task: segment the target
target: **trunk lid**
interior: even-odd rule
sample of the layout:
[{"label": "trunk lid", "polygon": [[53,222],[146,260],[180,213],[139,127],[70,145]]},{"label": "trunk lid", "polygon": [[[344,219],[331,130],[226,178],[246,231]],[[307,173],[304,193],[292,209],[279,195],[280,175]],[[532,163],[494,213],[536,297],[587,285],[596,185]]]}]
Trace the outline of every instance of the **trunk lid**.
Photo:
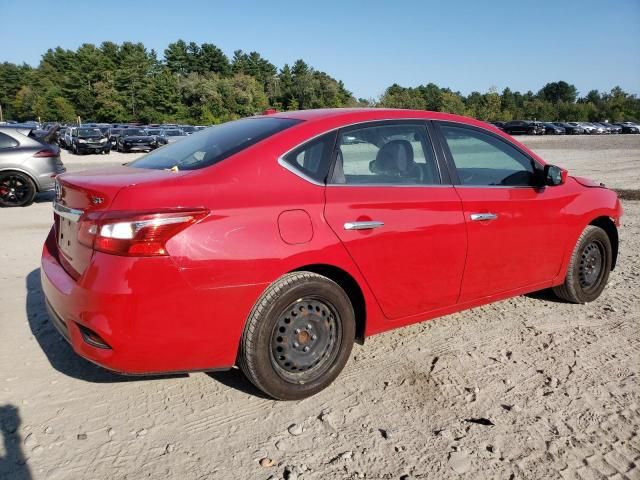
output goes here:
[{"label": "trunk lid", "polygon": [[169,178],[173,179],[177,176],[188,174],[190,172],[170,172],[163,170],[151,170],[120,166],[88,171],[69,173],[59,176],[56,181],[56,197],[54,201],[54,221],[60,262],[64,269],[76,280],[80,277],[89,263],[93,254],[93,250],[79,242],[77,238],[79,223],[84,215],[99,214],[109,209],[118,193],[124,188],[145,183],[160,182]]}]

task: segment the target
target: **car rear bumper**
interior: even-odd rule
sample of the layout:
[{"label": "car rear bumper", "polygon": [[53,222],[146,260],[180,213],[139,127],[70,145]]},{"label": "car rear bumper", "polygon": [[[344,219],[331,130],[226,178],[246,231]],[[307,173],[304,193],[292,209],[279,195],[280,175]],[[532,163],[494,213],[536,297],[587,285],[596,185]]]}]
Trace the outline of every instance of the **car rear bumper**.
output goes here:
[{"label": "car rear bumper", "polygon": [[[130,374],[144,374],[225,369],[234,366],[240,336],[249,312],[266,285],[247,285],[236,287],[209,289],[199,289],[189,284],[169,257],[138,258],[122,257],[96,252],[87,268],[76,282],[59,263],[53,228],[43,248],[41,267],[42,288],[52,323],[69,342],[76,353],[88,360],[112,371]],[[104,343],[101,347],[93,341],[96,337]]]}]

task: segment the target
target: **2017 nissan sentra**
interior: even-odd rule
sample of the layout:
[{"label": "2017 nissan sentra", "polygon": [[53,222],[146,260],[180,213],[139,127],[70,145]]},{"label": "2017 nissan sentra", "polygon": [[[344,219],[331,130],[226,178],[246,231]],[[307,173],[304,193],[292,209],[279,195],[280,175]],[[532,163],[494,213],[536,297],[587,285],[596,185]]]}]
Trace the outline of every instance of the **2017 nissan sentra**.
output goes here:
[{"label": "2017 nissan sentra", "polygon": [[38,193],[53,190],[54,186],[54,179],[57,175],[65,172],[65,168],[60,158],[60,149],[58,145],[46,143],[45,139],[37,139],[33,137],[31,128],[21,128],[0,126],[0,206],[7,207],[31,205]]},{"label": "2017 nissan sentra", "polygon": [[382,109],[331,109],[281,113],[242,119],[199,132],[123,166],[60,176],[53,225],[42,252],[42,286],[52,321],[78,354],[111,370],[133,374],[226,369],[238,365],[256,386],[277,399],[299,399],[319,392],[336,378],[350,355],[353,343],[373,334],[529,292],[550,288],[565,301],[583,303],[598,299],[617,260],[621,205],[615,193],[588,179],[569,176],[499,130],[481,121],[443,113]]}]

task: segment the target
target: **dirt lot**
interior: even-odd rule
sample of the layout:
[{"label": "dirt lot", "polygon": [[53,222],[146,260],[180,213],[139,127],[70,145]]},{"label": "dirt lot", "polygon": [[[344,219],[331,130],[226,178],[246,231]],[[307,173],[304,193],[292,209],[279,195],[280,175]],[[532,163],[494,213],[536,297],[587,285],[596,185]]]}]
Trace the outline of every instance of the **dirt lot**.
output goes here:
[{"label": "dirt lot", "polygon": [[[562,304],[546,292],[517,298],[373,337],[355,350],[346,369],[330,389],[301,402],[276,402],[262,397],[237,371],[156,378],[132,378],[113,375],[78,358],[47,321],[39,280],[39,250],[52,221],[48,195],[29,208],[1,210],[0,347],[0,479],[117,479],[152,478],[212,479],[278,479],[523,478],[640,479],[640,382],[638,376],[640,359],[640,202],[624,202],[621,257],[602,298],[588,306]],[[546,159],[615,188],[640,189],[640,136],[527,138],[523,140]],[[109,156],[64,157],[70,170],[126,161],[135,156],[114,153]],[[274,466],[259,466],[262,458],[273,459]]]}]

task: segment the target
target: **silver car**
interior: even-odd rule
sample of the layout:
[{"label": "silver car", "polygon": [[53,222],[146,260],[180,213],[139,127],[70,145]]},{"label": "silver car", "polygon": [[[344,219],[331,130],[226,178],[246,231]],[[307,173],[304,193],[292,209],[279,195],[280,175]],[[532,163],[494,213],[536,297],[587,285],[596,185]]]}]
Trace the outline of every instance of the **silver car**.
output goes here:
[{"label": "silver car", "polygon": [[0,126],[0,206],[4,207],[19,206],[26,206],[32,203],[39,192],[46,192],[54,189],[54,178],[66,170],[60,158],[60,150],[58,146],[47,143],[48,139],[46,135],[42,140],[34,138],[30,128],[19,128],[4,126]]}]

